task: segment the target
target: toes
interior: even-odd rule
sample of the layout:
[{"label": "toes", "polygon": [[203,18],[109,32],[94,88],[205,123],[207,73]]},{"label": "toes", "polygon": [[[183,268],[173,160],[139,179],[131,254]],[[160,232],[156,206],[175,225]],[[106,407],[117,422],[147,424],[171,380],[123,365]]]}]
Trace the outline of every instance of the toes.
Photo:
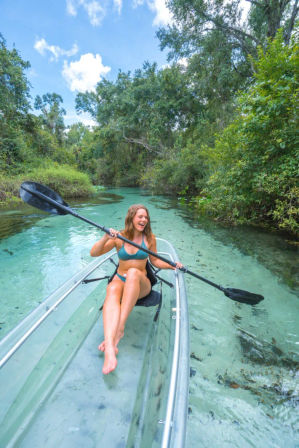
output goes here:
[{"label": "toes", "polygon": [[104,341],[98,346],[98,350],[104,352],[105,350],[105,342]]}]

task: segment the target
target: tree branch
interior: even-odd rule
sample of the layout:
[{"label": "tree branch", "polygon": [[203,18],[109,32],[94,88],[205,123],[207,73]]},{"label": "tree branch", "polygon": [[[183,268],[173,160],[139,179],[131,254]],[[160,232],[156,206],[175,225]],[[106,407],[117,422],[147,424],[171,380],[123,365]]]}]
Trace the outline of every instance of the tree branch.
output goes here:
[{"label": "tree branch", "polygon": [[244,0],[246,1],[257,6],[263,7],[264,5],[261,3],[255,0]]},{"label": "tree branch", "polygon": [[296,18],[297,15],[299,10],[298,5],[298,0],[296,0],[294,5],[293,8],[292,14],[290,19],[288,27],[285,32],[284,35],[284,39],[286,44],[288,45],[291,37],[292,30],[293,30]]},{"label": "tree branch", "polygon": [[124,140],[130,143],[131,143],[143,146],[147,151],[156,153],[157,154],[161,154],[164,152],[165,148],[163,145],[160,145],[160,150],[151,146],[145,141],[143,139],[129,138],[124,135],[124,132],[123,135]]},{"label": "tree branch", "polygon": [[205,13],[203,13],[203,15],[206,19],[207,20],[213,23],[218,27],[232,32],[241,36],[246,37],[252,40],[258,45],[260,44],[260,41],[258,39],[242,30],[238,28],[233,27],[229,25],[222,23],[215,18],[212,17]]}]

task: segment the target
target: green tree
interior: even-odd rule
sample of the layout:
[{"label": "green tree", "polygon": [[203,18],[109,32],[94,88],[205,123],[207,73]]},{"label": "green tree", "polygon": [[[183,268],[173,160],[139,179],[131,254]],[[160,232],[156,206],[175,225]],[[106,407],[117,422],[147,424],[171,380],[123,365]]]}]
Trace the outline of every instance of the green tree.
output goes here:
[{"label": "green tree", "polygon": [[168,5],[175,19],[175,23],[167,28],[162,28],[158,32],[162,48],[169,47],[171,51],[168,57],[189,56],[201,50],[206,40],[217,30],[222,33],[224,44],[233,43],[234,48],[243,54],[251,54],[254,48],[267,45],[267,39],[273,39],[280,28],[284,29],[284,40],[288,45],[298,12],[298,0],[247,0],[251,7],[245,24],[242,14],[242,2],[238,0],[169,0]]},{"label": "green tree", "polygon": [[109,171],[106,176],[104,168],[98,171],[103,178],[109,176],[116,181],[129,183],[140,182],[140,170],[142,171],[157,158],[167,158],[169,151],[175,147],[175,142],[180,130],[194,127],[204,111],[204,106],[196,99],[193,91],[188,85],[188,81],[182,68],[177,65],[158,71],[156,64],[145,63],[142,69],[136,70],[134,74],[120,72],[115,83],[104,80],[98,84],[95,93],[78,94],[76,101],[78,112],[89,111],[99,126],[96,132],[99,143],[99,150],[105,166]]},{"label": "green tree", "polygon": [[260,222],[270,222],[279,228],[294,232],[298,231],[298,198],[299,194],[297,178],[299,170],[298,135],[298,121],[296,113],[298,109],[298,46],[293,40],[289,47],[284,44],[282,31],[274,40],[269,42],[266,53],[260,47],[258,60],[255,65],[255,82],[249,91],[240,96],[238,116],[231,125],[227,127],[217,141],[214,149],[210,149],[210,158],[213,172],[205,189],[207,202],[200,200],[199,205],[210,212],[229,220]]},{"label": "green tree", "polygon": [[30,108],[29,101],[29,83],[24,73],[30,66],[29,62],[24,61],[20,56],[16,49],[11,50],[7,50],[6,41],[0,33],[0,168],[4,169],[18,161],[22,161],[26,146],[24,136],[24,129],[28,124],[27,115]]},{"label": "green tree", "polygon": [[97,165],[97,160],[99,156],[97,139],[95,137],[95,133],[82,123],[78,122],[73,124],[68,128],[66,140],[65,144],[68,152],[69,152],[74,156],[76,164],[80,170],[88,173],[92,179],[96,181],[95,176]]},{"label": "green tree", "polygon": [[41,116],[42,122],[44,126],[57,140],[58,144],[62,144],[63,142],[65,126],[63,117],[66,113],[65,109],[61,107],[63,100],[61,96],[55,93],[47,93],[41,96],[37,95],[35,99],[34,106],[36,110],[41,110],[42,114]]},{"label": "green tree", "polygon": [[251,5],[246,21],[242,15],[242,2],[238,0],[169,0],[168,5],[173,14],[175,21],[173,25],[160,29],[157,34],[160,40],[161,49],[169,49],[168,57],[170,61],[186,57],[188,62],[187,73],[197,93],[197,97],[206,104],[208,122],[214,127],[222,128],[227,125],[232,116],[235,107],[234,98],[238,90],[246,88],[252,77],[254,68],[249,59],[250,54],[256,58],[258,45],[265,49],[267,44],[267,38],[274,38],[279,28],[284,27],[284,42],[288,43],[293,30],[296,17],[298,13],[298,0],[246,0]]}]

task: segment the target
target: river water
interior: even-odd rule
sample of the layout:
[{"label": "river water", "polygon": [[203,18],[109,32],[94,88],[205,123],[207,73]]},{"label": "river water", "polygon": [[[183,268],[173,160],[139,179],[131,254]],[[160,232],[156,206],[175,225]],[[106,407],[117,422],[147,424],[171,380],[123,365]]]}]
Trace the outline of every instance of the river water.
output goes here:
[{"label": "river water", "polygon": [[[233,302],[216,289],[186,274],[186,280],[190,317],[190,388],[187,447],[299,447],[298,388],[298,334],[299,324],[298,301],[298,258],[295,245],[281,236],[246,227],[227,228],[206,220],[199,221],[185,208],[164,197],[152,196],[138,189],[111,189],[84,203],[69,203],[80,213],[91,220],[108,227],[123,229],[124,217],[130,204],[140,202],[149,207],[153,232],[158,236],[169,240],[176,248],[181,262],[191,270],[223,286],[239,288],[264,295],[266,299],[255,307]],[[101,235],[96,228],[70,216],[51,216],[25,205],[17,209],[0,213],[0,253],[1,275],[0,279],[1,327],[0,334],[1,338],[54,290],[91,261],[89,249]]]}]

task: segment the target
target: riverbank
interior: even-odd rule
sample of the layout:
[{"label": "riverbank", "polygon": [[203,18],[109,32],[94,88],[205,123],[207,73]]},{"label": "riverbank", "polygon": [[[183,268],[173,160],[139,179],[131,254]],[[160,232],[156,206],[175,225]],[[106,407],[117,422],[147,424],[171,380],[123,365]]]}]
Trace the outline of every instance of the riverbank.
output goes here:
[{"label": "riverbank", "polygon": [[66,165],[54,164],[45,168],[38,168],[25,173],[12,176],[2,173],[0,173],[0,209],[12,208],[22,202],[19,196],[19,191],[21,183],[25,181],[32,181],[44,184],[56,191],[65,198],[83,198],[91,196],[94,192],[94,188],[87,174],[80,172],[74,168]]},{"label": "riverbank", "polygon": [[[0,173],[0,210],[12,209],[22,203],[22,201],[19,196],[19,190],[22,182],[28,180],[44,184],[56,191],[65,199],[79,199],[87,198],[93,195],[96,187],[92,185],[89,176],[68,165],[61,165],[55,163],[50,166],[37,168],[26,173],[10,176],[6,174]],[[228,227],[234,226],[245,225],[254,228],[258,228],[271,233],[277,233],[283,236],[290,244],[299,246],[298,233],[280,228],[277,223],[269,220],[265,221],[250,219],[232,217],[231,215],[226,215],[218,216],[211,212],[212,208],[210,203],[208,208],[202,205],[207,201],[197,197],[191,197],[170,195],[173,200],[188,210],[197,221],[207,218],[208,219]]]},{"label": "riverbank", "polygon": [[226,227],[247,226],[252,228],[259,229],[263,231],[280,235],[292,245],[299,245],[299,238],[298,226],[286,227],[284,225],[280,225],[279,221],[272,219],[268,216],[265,220],[259,219],[258,214],[254,214],[249,218],[242,216],[238,216],[232,213],[228,210],[222,210],[221,214],[217,209],[216,204],[213,209],[213,202],[211,199],[203,198],[199,196],[191,197],[182,196],[178,198],[179,204],[188,210],[192,214],[193,218],[198,220],[207,219]]}]

